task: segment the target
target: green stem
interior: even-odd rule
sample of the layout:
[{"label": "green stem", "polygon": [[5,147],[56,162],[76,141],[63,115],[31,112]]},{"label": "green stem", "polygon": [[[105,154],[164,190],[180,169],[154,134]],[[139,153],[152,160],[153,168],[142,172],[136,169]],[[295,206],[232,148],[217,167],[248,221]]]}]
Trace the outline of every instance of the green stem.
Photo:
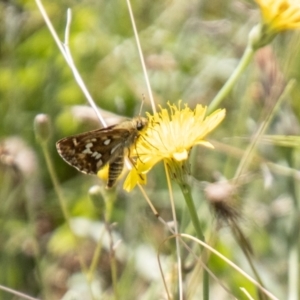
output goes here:
[{"label": "green stem", "polygon": [[117,195],[115,189],[106,192],[106,202],[105,217],[104,217],[106,225],[106,229],[110,236],[111,245],[110,246],[110,257],[111,275],[113,290],[114,295],[114,299],[118,300],[120,298],[119,293],[118,285],[117,268],[117,263],[115,255],[115,251],[114,247],[112,234],[110,224],[112,214],[114,209],[114,205],[116,200]]},{"label": "green stem", "polygon": [[[80,245],[79,239],[73,231],[71,227],[71,218],[67,208],[66,202],[65,200],[56,174],[47,145],[47,142],[40,142],[41,145],[45,159],[49,174],[54,187],[55,192],[58,198],[59,202],[61,208],[68,227],[71,233],[76,241],[76,246]],[[80,254],[78,249],[77,248],[78,256],[81,268],[83,270],[84,274],[87,274],[87,268],[85,263]],[[93,299],[94,299],[93,292],[92,294],[91,284],[89,284],[90,294],[92,298]],[[88,281],[88,276],[87,279]]]},{"label": "green stem", "polygon": [[208,114],[215,110],[220,106],[221,102],[225,99],[232,89],[237,80],[249,64],[255,52],[252,47],[248,45],[238,65],[225,84],[215,97],[210,104],[208,108]]},{"label": "green stem", "polygon": [[71,232],[72,232],[70,223],[70,219],[71,219],[67,208],[65,199],[64,199],[62,191],[61,191],[59,182],[51,160],[51,158],[46,143],[41,143],[43,153],[51,180],[54,187],[55,192],[58,198],[61,209],[62,209],[63,215],[66,221]]},{"label": "green stem", "polygon": [[[118,285],[117,274],[117,264],[115,255],[115,251],[113,247],[113,245],[111,245],[110,254],[110,262],[112,275],[112,282],[114,295],[114,299],[117,300],[119,299]],[[111,238],[112,240],[112,237]]]},{"label": "green stem", "polygon": [[[119,299],[118,284],[118,280],[117,273],[118,275],[117,262],[115,256],[115,251],[114,247],[113,240],[110,223],[112,213],[114,208],[114,204],[116,199],[117,194],[115,189],[108,191],[104,192],[97,188],[92,188],[89,193],[93,203],[98,205],[101,204],[98,208],[102,207],[100,210],[101,214],[99,218],[104,219],[105,228],[100,234],[96,249],[93,256],[91,265],[90,265],[88,277],[91,283],[93,278],[101,256],[102,248],[103,244],[102,243],[104,234],[109,234],[111,243],[110,246],[110,253],[111,275],[114,295],[114,299]],[[105,204],[105,210],[102,208]]]},{"label": "green stem", "polygon": [[[196,207],[195,207],[191,192],[191,189],[189,185],[183,183],[179,183],[179,185],[181,189],[186,202],[187,207],[194,227],[198,238],[204,242],[205,242],[204,234],[203,234],[200,223],[197,213]],[[209,276],[208,272],[204,269],[203,278],[203,300],[208,300],[209,298]]]},{"label": "green stem", "polygon": [[240,177],[243,173],[243,172],[247,172],[249,166],[253,161],[253,159],[256,153],[255,151],[259,142],[260,138],[261,137],[262,137],[273,119],[278,111],[279,108],[283,101],[291,90],[295,82],[292,79],[286,86],[275,105],[264,121],[260,126],[251,142],[248,146],[241,160],[234,176],[234,178],[236,178]]},{"label": "green stem", "polygon": [[[288,262],[288,295],[287,299],[292,300],[299,300],[299,263],[300,259],[299,248],[299,233],[298,231],[300,223],[300,191],[299,187],[298,180],[294,178],[290,178],[290,189],[293,201],[293,211],[291,231],[289,237]],[[299,169],[300,161],[297,155],[297,150],[292,150],[290,156],[288,160],[290,166],[296,169]]]},{"label": "green stem", "polygon": [[298,268],[299,262],[299,254],[298,247],[296,243],[293,243],[289,250],[288,257],[288,299],[291,300],[296,300],[298,299],[299,281],[299,272]]},{"label": "green stem", "polygon": [[[257,281],[260,285],[261,287],[265,287],[260,276],[259,272],[257,271],[252,258],[252,248],[239,226],[235,219],[233,219],[235,218],[231,219],[229,223],[228,223],[231,229],[231,231],[236,241],[240,247],[244,254]],[[267,300],[267,296],[258,289],[257,290],[257,299],[262,300]]]},{"label": "green stem", "polygon": [[189,213],[198,238],[202,240],[203,241],[205,240],[204,235],[201,228],[200,222],[198,217],[196,208],[195,207],[191,193],[191,190],[189,185],[185,184],[179,184],[186,202]]},{"label": "green stem", "polygon": [[89,268],[88,274],[88,278],[90,282],[93,280],[95,272],[99,262],[100,256],[101,258],[102,248],[103,244],[102,243],[103,237],[105,233],[105,230],[103,230],[100,235],[99,237],[99,241],[98,242],[95,250],[93,256],[91,264]]},{"label": "green stem", "polygon": [[30,200],[33,200],[27,197],[26,198],[26,209],[30,224],[29,229],[30,235],[34,242],[34,257],[35,263],[37,267],[37,279],[41,285],[41,290],[44,295],[42,296],[46,296],[48,290],[47,286],[45,282],[45,277],[42,271],[41,262],[42,256],[41,258],[41,253],[40,246],[37,235],[36,226],[35,227],[36,219],[36,209],[35,204]]}]

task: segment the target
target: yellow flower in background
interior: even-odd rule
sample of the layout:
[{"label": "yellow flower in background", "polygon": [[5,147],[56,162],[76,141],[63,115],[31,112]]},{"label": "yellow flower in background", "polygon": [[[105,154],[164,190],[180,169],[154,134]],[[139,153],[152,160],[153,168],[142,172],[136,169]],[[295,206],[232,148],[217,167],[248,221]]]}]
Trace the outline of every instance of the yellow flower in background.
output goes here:
[{"label": "yellow flower in background", "polygon": [[279,33],[286,30],[296,29],[300,28],[300,0],[255,0],[260,7],[261,12],[262,16],[262,20],[260,24],[254,26],[249,35],[249,44],[254,51],[270,43],[276,36]]},{"label": "yellow flower in background", "polygon": [[255,0],[260,7],[262,15],[263,23],[266,26],[274,33],[286,30],[300,28],[300,0]]},{"label": "yellow flower in background", "polygon": [[225,109],[218,110],[206,117],[206,112],[207,108],[198,104],[194,110],[191,110],[186,104],[182,109],[180,101],[178,106],[169,103],[169,109],[160,108],[160,112],[156,113],[152,116],[148,114],[149,124],[147,129],[138,140],[133,155],[137,157],[137,162],[135,166],[130,172],[124,183],[124,189],[128,191],[132,190],[137,183],[146,183],[146,178],[145,174],[157,163],[163,159],[169,166],[175,163],[180,164],[188,159],[189,152],[193,146],[200,145],[213,148],[211,144],[204,140],[208,133],[212,131],[225,117]]}]

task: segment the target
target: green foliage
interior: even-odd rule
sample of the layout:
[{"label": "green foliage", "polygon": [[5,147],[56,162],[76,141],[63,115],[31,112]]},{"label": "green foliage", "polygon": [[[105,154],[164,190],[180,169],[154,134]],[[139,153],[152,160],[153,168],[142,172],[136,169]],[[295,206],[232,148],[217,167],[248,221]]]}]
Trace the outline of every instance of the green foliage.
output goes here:
[{"label": "green foliage", "polygon": [[[0,154],[0,284],[43,299],[60,299],[68,290],[68,279],[79,276],[81,284],[87,284],[79,275],[83,273],[87,283],[95,282],[97,295],[103,290],[101,299],[159,299],[164,291],[163,281],[159,273],[155,254],[159,251],[168,286],[176,294],[177,285],[176,272],[170,267],[176,264],[174,240],[166,241],[169,234],[166,229],[153,215],[137,187],[130,195],[122,190],[122,178],[111,193],[102,192],[106,207],[104,214],[94,206],[88,195],[89,188],[96,184],[106,186],[97,177],[83,175],[68,166],[56,153],[55,142],[62,137],[78,133],[94,124],[92,117],[78,118],[72,110],[73,106],[86,104],[85,98],[51,36],[34,1],[20,1],[0,2]],[[299,124],[300,106],[298,84],[286,97],[270,123],[265,135],[260,140],[247,169],[237,181],[232,180],[242,157],[259,127],[271,114],[279,96],[272,93],[272,88],[283,87],[291,78],[300,79],[299,34],[292,32],[279,37],[259,52],[222,105],[227,110],[226,121],[209,137],[216,150],[195,148],[191,158],[191,183],[199,217],[207,238],[207,242],[252,275],[249,265],[225,221],[217,219],[204,191],[209,183],[225,178],[236,188],[229,202],[233,200],[239,215],[237,219],[254,249],[255,264],[268,289],[281,299],[287,298],[288,257],[292,248],[297,249],[298,238],[299,180]],[[208,105],[236,67],[246,46],[248,32],[255,23],[253,13],[256,7],[248,1],[150,1],[134,0],[132,5],[156,103],[163,106],[169,101],[173,103],[181,99],[193,108],[197,103]],[[70,35],[70,48],[76,65],[97,105],[118,115],[131,117],[139,113],[142,97],[146,95],[142,114],[151,110],[143,74],[125,1],[49,1],[44,5],[62,41],[64,36],[67,8],[71,6],[73,13]],[[38,113],[47,114],[52,121],[53,136],[47,145],[70,218],[65,218],[45,162],[41,145],[34,139],[33,122]],[[149,174],[146,192],[163,218],[168,222],[172,217],[164,169],[160,164]],[[221,260],[211,255],[209,265],[220,281],[224,282],[238,299],[247,299],[239,288],[244,286],[256,300],[256,289],[249,281]],[[200,299],[202,285],[194,256],[184,249],[181,257],[191,271],[183,276],[185,292],[193,299]],[[181,232],[195,234],[178,188],[174,182],[173,190]],[[70,232],[69,223],[80,217],[88,223],[88,234],[79,237]],[[211,280],[211,299],[220,292],[224,299],[231,299],[216,281]],[[109,232],[104,241],[100,231],[100,222]],[[9,293],[0,292],[0,299],[13,299]],[[189,240],[189,244],[198,256],[199,250]],[[122,243],[113,249],[111,241],[115,244],[122,238]],[[226,224],[218,231],[217,223]],[[85,295],[80,299],[92,299]]]}]

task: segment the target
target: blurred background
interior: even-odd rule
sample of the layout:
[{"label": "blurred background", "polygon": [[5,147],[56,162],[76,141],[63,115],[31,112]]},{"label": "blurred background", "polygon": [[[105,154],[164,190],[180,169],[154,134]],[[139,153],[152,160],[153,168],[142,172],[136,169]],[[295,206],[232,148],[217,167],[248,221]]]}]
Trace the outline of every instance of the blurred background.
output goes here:
[{"label": "blurred background", "polygon": [[[164,241],[169,235],[166,229],[155,217],[138,189],[128,193],[122,189],[122,178],[113,191],[104,191],[105,183],[95,176],[83,175],[65,163],[56,152],[55,143],[61,138],[100,127],[55,43],[34,1],[2,1],[0,5],[0,269],[0,284],[42,299],[70,299],[71,291],[76,291],[78,299],[91,299],[90,288],[94,294],[94,299],[166,299],[162,279],[158,270],[157,252],[159,252],[169,290],[175,295],[177,290],[175,244],[174,240]],[[216,150],[197,147],[192,152],[190,182],[201,222],[208,241],[212,246],[251,274],[250,267],[227,222],[217,208],[214,201],[225,201],[231,208],[254,252],[254,262],[266,287],[280,299],[287,299],[289,272],[298,271],[299,235],[298,231],[299,209],[299,121],[300,99],[299,82],[300,70],[299,31],[280,34],[272,43],[257,52],[252,62],[222,105],[226,110],[226,118],[208,138]],[[248,34],[252,27],[260,21],[260,13],[254,1],[220,0],[168,0],[152,1],[132,0],[132,6],[156,104],[165,107],[167,102],[176,103],[181,99],[193,109],[197,103],[208,105],[235,69],[246,47]],[[110,124],[118,123],[124,117],[138,116],[144,94],[145,98],[142,115],[151,108],[127,7],[125,1],[74,1],[44,1],[45,8],[59,36],[63,41],[66,21],[66,10],[71,7],[73,16],[70,35],[70,48],[76,65],[97,105],[110,113],[104,113]],[[35,138],[33,123],[36,115],[41,113],[47,114],[51,121],[52,134],[47,146],[76,238],[71,234],[50,177],[41,145]],[[159,164],[150,172],[145,190],[162,217],[167,221],[172,221],[169,197],[163,164]],[[238,299],[248,299],[239,289],[244,286],[256,300],[255,287],[221,260],[212,255],[209,264],[211,269]],[[240,162],[256,132],[272,113],[281,93],[292,78],[296,80],[292,90],[285,96],[265,132],[279,138],[262,137],[256,148],[249,152],[248,166],[241,172],[238,180],[232,181]],[[192,255],[182,250],[185,299],[201,299],[201,273]],[[173,189],[181,232],[195,234],[189,222],[183,196],[174,182]],[[211,299],[233,299],[217,282],[211,279]],[[101,196],[92,198],[89,194],[90,188],[98,184]],[[21,299],[6,292],[0,292],[0,299]],[[93,266],[88,281],[83,272]],[[296,137],[283,141],[283,135],[292,135]],[[111,245],[121,240],[114,252]],[[109,221],[105,222],[104,214],[109,215]],[[217,185],[221,180],[226,185]],[[106,201],[106,209],[101,199]]]}]

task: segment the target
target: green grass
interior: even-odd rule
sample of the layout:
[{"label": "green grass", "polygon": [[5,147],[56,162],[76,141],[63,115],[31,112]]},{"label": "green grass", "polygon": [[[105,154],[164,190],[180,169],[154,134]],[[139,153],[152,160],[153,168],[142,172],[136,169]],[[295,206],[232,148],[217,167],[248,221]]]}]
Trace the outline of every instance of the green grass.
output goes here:
[{"label": "green grass", "polygon": [[[171,294],[177,299],[178,285],[176,269],[176,248],[174,239],[166,240],[171,235],[153,214],[138,188],[129,193],[122,189],[122,179],[112,191],[104,190],[105,183],[96,177],[83,175],[67,165],[56,152],[55,143],[62,137],[97,128],[98,124],[89,112],[83,116],[74,115],[74,105],[88,105],[54,42],[34,1],[0,2],[0,129],[0,284],[40,299],[60,299],[73,288],[81,289],[83,293],[77,299],[159,299],[164,296],[163,281],[158,270],[157,252],[161,259],[166,283]],[[279,299],[290,299],[292,290],[299,297],[298,282],[291,282],[298,276],[299,268],[299,138],[300,93],[297,81],[300,76],[299,32],[282,33],[269,45],[258,51],[220,107],[226,109],[226,118],[209,137],[216,150],[198,147],[192,150],[190,183],[201,226],[208,243],[253,276],[249,263],[226,222],[217,218],[207,195],[207,184],[226,178],[233,191],[227,195],[223,187],[222,196],[238,215],[238,222],[254,252],[254,263],[265,287]],[[156,104],[165,107],[167,102],[176,103],[180,99],[192,108],[197,104],[209,105],[236,67],[246,47],[248,33],[259,20],[259,11],[252,1],[136,1],[131,2]],[[51,20],[63,41],[67,8],[71,6],[73,14],[70,36],[70,48],[76,65],[97,105],[120,116],[132,117],[138,115],[144,93],[145,99],[142,115],[152,111],[125,1],[49,1],[44,4]],[[254,285],[223,261],[211,254],[208,265],[219,280],[239,299],[248,299],[239,287],[245,287],[254,299],[259,299]],[[162,162],[150,172],[145,190],[163,219],[171,222],[172,216],[165,173]],[[201,299],[203,273],[194,256],[182,246],[181,256],[184,267],[183,279],[185,299]],[[50,117],[52,135],[44,147],[49,155],[50,163],[57,177],[61,202],[53,184],[41,145],[35,137],[33,124],[36,114],[45,113]],[[174,181],[172,186],[180,232],[196,236],[182,194]],[[260,127],[271,116],[262,136],[247,155],[247,167],[242,169],[237,180],[233,180],[242,159]],[[218,283],[210,278],[210,299],[233,299]],[[296,82],[281,101],[277,110],[273,111],[280,98],[280,92],[274,91],[275,87],[283,89],[292,78]],[[89,190],[93,185],[100,185],[101,195],[90,195]],[[0,291],[0,299],[15,299],[9,292]],[[195,243],[185,240],[198,256],[200,250]],[[111,246],[120,240],[123,242],[115,248]]]}]

